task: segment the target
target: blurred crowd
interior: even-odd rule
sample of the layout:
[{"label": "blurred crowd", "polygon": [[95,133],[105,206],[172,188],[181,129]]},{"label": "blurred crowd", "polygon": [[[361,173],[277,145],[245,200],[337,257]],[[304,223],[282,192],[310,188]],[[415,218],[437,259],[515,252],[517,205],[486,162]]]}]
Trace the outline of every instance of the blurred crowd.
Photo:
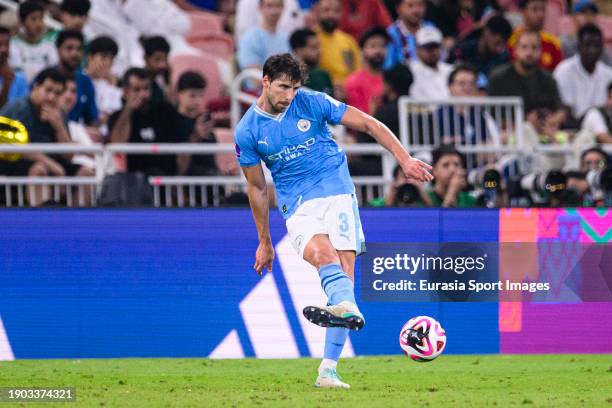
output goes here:
[{"label": "blurred crowd", "polygon": [[[304,86],[325,93],[375,116],[400,136],[399,97],[408,96],[416,101],[489,96],[513,96],[522,98],[524,146],[566,146],[576,151],[576,161],[553,155],[538,158],[529,174],[518,174],[493,155],[475,166],[476,154],[460,154],[461,146],[503,146],[517,144],[514,135],[499,128],[500,120],[483,110],[460,106],[431,109],[419,130],[444,123],[444,136],[422,157],[434,166],[435,183],[429,187],[413,184],[396,169],[394,183],[385,196],[370,201],[369,205],[466,207],[535,206],[612,206],[612,172],[604,145],[612,143],[612,21],[596,1],[587,0],[167,0],[26,0],[0,13],[0,116],[23,123],[32,143],[210,143],[231,141],[228,84],[242,69],[261,68],[269,55],[290,52],[308,67],[310,77]],[[111,164],[117,173],[147,176],[238,174],[237,164],[221,155],[130,155]],[[91,176],[95,161],[87,155],[24,154],[18,160],[0,160],[0,176]],[[349,155],[349,164],[353,175],[382,175],[381,158],[374,155]],[[372,143],[368,135],[348,134],[342,143]],[[256,96],[258,83],[246,80],[242,89]],[[40,205],[42,194],[28,194],[32,205]]]}]

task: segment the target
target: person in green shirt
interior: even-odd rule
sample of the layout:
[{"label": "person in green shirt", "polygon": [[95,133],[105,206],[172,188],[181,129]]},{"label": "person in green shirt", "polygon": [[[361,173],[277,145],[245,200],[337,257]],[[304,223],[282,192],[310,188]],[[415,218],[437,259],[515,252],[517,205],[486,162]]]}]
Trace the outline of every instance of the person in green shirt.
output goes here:
[{"label": "person in green shirt", "polygon": [[428,193],[432,206],[437,207],[456,207],[463,208],[476,206],[476,198],[466,191],[464,191],[467,186],[466,173],[463,156],[452,145],[443,145],[432,151],[432,161],[434,180],[433,179],[433,187]]},{"label": "person in green shirt", "polygon": [[290,44],[292,51],[298,60],[303,63],[308,67],[308,78],[304,86],[313,90],[325,93],[333,97],[334,96],[333,85],[329,73],[319,67],[320,55],[320,45],[319,40],[315,32],[309,29],[298,29],[292,33],[290,40]]}]

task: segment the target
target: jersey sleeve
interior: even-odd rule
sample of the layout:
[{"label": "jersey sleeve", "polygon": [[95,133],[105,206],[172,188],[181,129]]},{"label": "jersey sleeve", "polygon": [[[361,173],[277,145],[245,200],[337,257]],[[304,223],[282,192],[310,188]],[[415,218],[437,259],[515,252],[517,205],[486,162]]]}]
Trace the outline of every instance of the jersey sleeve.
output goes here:
[{"label": "jersey sleeve", "polygon": [[241,129],[237,129],[235,135],[235,147],[236,157],[240,165],[246,167],[251,167],[259,164],[261,160],[257,152],[255,138],[249,131]]},{"label": "jersey sleeve", "polygon": [[311,92],[310,97],[314,103],[311,103],[312,108],[316,111],[314,113],[323,117],[325,121],[334,125],[340,123],[347,109],[347,105],[324,93],[318,92]]}]

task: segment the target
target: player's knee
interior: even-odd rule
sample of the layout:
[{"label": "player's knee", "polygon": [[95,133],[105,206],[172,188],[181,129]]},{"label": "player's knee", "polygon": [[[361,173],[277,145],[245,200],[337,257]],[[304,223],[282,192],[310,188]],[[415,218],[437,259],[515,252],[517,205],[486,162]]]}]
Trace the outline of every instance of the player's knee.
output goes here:
[{"label": "player's knee", "polygon": [[312,255],[314,265],[318,268],[324,265],[335,263],[340,263],[339,257],[336,251],[332,248],[315,248]]}]

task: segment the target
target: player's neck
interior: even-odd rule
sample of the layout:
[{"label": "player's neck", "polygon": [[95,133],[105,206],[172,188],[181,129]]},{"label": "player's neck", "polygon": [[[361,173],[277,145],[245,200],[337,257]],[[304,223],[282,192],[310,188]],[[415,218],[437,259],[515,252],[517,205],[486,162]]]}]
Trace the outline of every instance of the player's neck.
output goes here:
[{"label": "player's neck", "polygon": [[266,113],[271,115],[276,116],[281,113],[276,110],[269,102],[267,98],[262,94],[258,99],[256,105],[259,109]]}]

